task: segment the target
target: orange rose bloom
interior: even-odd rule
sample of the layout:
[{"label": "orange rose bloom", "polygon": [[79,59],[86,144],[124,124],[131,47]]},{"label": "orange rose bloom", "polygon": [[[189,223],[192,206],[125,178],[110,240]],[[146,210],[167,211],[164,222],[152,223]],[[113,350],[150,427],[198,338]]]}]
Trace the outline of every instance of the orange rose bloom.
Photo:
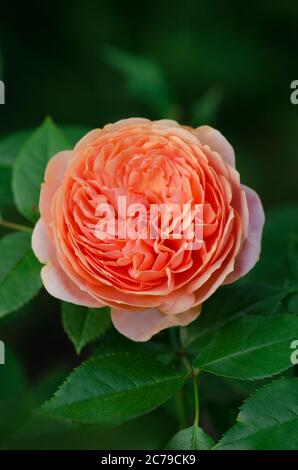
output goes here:
[{"label": "orange rose bloom", "polygon": [[[264,215],[260,199],[253,190],[240,184],[240,177],[235,167],[235,158],[233,148],[218,131],[206,126],[193,129],[169,120],[153,121],[134,117],[92,131],[79,141],[72,151],[62,151],[48,162],[40,197],[40,209],[41,217],[34,230],[32,241],[34,253],[44,265],[41,274],[44,286],[51,295],[68,302],[94,308],[111,306],[113,324],[123,334],[136,341],[145,341],[164,328],[179,325],[187,325],[199,315],[201,305],[220,285],[230,283],[247,273],[255,264],[259,257]],[[102,203],[114,207],[117,220],[117,202],[120,196],[125,196],[128,202],[142,204],[148,211],[151,204],[203,204],[203,223],[202,242],[199,248],[190,250],[184,237],[179,238],[109,237],[100,240],[95,230],[103,215],[97,209]]]}]

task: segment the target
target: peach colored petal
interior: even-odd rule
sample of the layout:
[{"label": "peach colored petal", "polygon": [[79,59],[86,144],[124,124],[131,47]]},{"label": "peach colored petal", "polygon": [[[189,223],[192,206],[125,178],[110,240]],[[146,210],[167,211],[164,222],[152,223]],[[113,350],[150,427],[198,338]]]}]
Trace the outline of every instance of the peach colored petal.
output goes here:
[{"label": "peach colored petal", "polygon": [[195,302],[195,296],[193,293],[189,293],[185,292],[182,288],[180,291],[177,291],[164,298],[163,302],[159,308],[161,312],[167,315],[176,315],[189,310],[194,306]]},{"label": "peach colored petal", "polygon": [[94,141],[102,134],[102,130],[101,128],[97,128],[90,131],[77,142],[75,146],[73,151],[75,154],[81,150],[82,150],[87,146]]},{"label": "peach colored petal", "polygon": [[[221,251],[221,255],[215,258],[213,262],[209,261],[209,266],[205,270],[203,265],[201,271],[197,277],[190,281],[186,287],[186,291],[190,293],[194,293],[207,283],[208,279],[212,276],[215,271],[219,272],[222,265],[225,265],[225,261],[229,256],[230,251],[234,248],[235,250],[235,245],[234,240],[230,238],[231,231],[235,222],[235,214],[230,210],[229,216],[226,223],[225,228],[218,243],[218,247]],[[214,251],[215,247],[215,243],[211,252],[213,258],[215,255]],[[239,240],[237,247],[240,242]]]},{"label": "peach colored petal", "polygon": [[49,162],[47,166],[44,179],[44,183],[42,184],[39,204],[41,216],[44,221],[48,231],[51,221],[51,207],[53,198],[59,186],[62,184],[64,176],[67,170],[68,164],[71,159],[73,154],[72,151],[63,151],[56,154]]},{"label": "peach colored petal", "polygon": [[50,261],[56,260],[55,248],[53,244],[50,240],[46,229],[43,220],[40,218],[34,228],[32,236],[32,248],[34,253],[37,258],[41,263],[45,264]]},{"label": "peach colored petal", "polygon": [[[216,269],[217,270],[212,269],[212,273],[205,283],[195,292],[196,296],[196,300],[195,305],[201,304],[211,296],[216,290],[219,287],[223,284],[226,279],[234,269],[235,263],[235,256],[239,251],[241,244],[241,232],[238,228],[237,232],[236,239],[230,237],[228,245],[225,249],[225,253],[224,256],[226,259],[220,261],[220,268]],[[242,226],[240,220],[236,217],[238,227]]]},{"label": "peach colored petal", "polygon": [[181,315],[167,315],[162,313],[157,309],[150,309],[140,312],[135,312],[112,309],[112,321],[116,329],[122,334],[134,341],[138,341],[142,342],[150,340],[152,336],[167,328],[175,326],[185,326],[187,325],[197,318],[201,310],[199,306],[195,308],[180,314]]},{"label": "peach colored petal", "polygon": [[153,122],[148,119],[139,117],[133,117],[129,118],[126,118],[118,121],[114,123],[108,124],[103,128],[106,129],[113,129],[118,130],[122,128],[126,128],[131,126],[144,125],[151,125],[152,123]]},{"label": "peach colored petal", "polygon": [[167,119],[162,119],[154,121],[154,123],[160,125],[164,127],[179,127],[179,125],[175,120]]},{"label": "peach colored petal", "polygon": [[49,294],[58,299],[78,305],[85,306],[91,308],[100,308],[106,305],[99,302],[94,299],[87,293],[80,290],[78,286],[72,282],[64,272],[58,265],[48,264],[42,268],[41,273],[41,277],[45,288]]},{"label": "peach colored petal", "polygon": [[195,133],[203,145],[207,145],[213,150],[217,152],[227,163],[233,167],[235,167],[235,154],[233,148],[226,138],[217,130],[209,126],[204,125],[199,127],[195,129]]},{"label": "peach colored petal", "polygon": [[241,277],[248,273],[256,264],[259,258],[261,250],[261,243],[263,228],[265,220],[265,216],[261,201],[256,192],[252,189],[243,185],[242,186],[246,195],[249,216],[249,220],[247,237],[240,252],[236,258],[235,263],[235,267],[232,273],[225,279],[225,285],[234,282]]},{"label": "peach colored petal", "polygon": [[95,141],[105,133],[108,131],[115,131],[128,126],[132,126],[146,124],[150,124],[151,122],[150,120],[143,118],[127,118],[119,121],[115,123],[108,124],[103,128],[98,128],[90,131],[78,141],[74,148],[74,153],[77,153],[84,149],[89,145]]}]

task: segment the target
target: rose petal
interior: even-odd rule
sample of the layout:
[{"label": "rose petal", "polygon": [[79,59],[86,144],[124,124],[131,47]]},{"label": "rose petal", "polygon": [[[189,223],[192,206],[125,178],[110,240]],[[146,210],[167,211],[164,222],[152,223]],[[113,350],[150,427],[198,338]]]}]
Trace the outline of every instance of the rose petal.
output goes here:
[{"label": "rose petal", "polygon": [[179,292],[175,292],[166,297],[165,297],[164,301],[160,307],[160,311],[168,315],[175,315],[180,314],[191,309],[195,303],[195,295],[192,293],[188,293],[182,290]]},{"label": "rose petal", "polygon": [[170,119],[161,119],[159,120],[155,120],[154,123],[160,125],[164,127],[180,127],[178,123],[174,120]]},{"label": "rose petal", "polygon": [[62,184],[64,176],[67,170],[68,164],[71,159],[73,155],[72,151],[64,151],[57,153],[49,162],[45,174],[44,183],[42,184],[39,204],[41,216],[43,220],[48,231],[51,221],[51,208],[52,200],[59,186]]},{"label": "rose petal", "polygon": [[55,253],[55,249],[53,244],[50,240],[46,229],[43,220],[40,218],[34,228],[32,236],[32,248],[34,253],[37,258],[41,263],[46,264],[47,262],[55,260],[56,256]]},{"label": "rose petal", "polygon": [[41,277],[45,288],[49,294],[58,299],[78,305],[85,306],[91,308],[100,308],[106,305],[97,301],[87,293],[86,293],[79,289],[79,287],[72,282],[58,265],[49,264],[42,268],[41,273]]},{"label": "rose petal", "polygon": [[224,283],[227,284],[235,281],[249,272],[257,262],[260,255],[262,234],[265,218],[264,212],[260,198],[255,191],[248,187],[242,185],[246,195],[249,215],[248,231],[246,240],[245,240],[241,250],[235,261],[235,267],[233,271],[226,279]]},{"label": "rose petal", "polygon": [[197,318],[200,312],[200,306],[178,315],[169,315],[163,314],[157,309],[148,309],[144,311],[136,312],[127,311],[112,309],[112,320],[115,327],[119,332],[134,341],[144,342],[150,340],[152,336],[164,329],[175,326],[185,326],[187,325]]},{"label": "rose petal", "polygon": [[196,130],[195,128],[195,133],[203,145],[207,145],[213,150],[220,154],[220,155],[225,161],[227,163],[233,167],[235,167],[235,154],[233,148],[226,138],[217,130],[209,126],[199,126]]}]

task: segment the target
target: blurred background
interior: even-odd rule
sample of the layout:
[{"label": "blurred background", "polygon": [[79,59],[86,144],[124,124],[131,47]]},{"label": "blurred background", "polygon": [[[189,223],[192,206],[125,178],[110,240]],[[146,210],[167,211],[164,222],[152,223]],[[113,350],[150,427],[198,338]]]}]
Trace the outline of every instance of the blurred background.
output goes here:
[{"label": "blurred background", "polygon": [[[285,202],[297,202],[298,158],[297,144],[298,128],[298,107],[290,103],[290,83],[298,77],[298,3],[292,0],[272,1],[232,2],[187,0],[179,1],[144,0],[140,3],[104,0],[53,0],[46,2],[28,0],[22,3],[6,2],[1,4],[0,25],[0,78],[6,85],[6,104],[0,106],[0,139],[13,132],[37,127],[48,114],[60,125],[76,125],[92,128],[127,117],[140,116],[152,119],[171,118],[192,126],[208,124],[218,128],[234,146],[242,181],[257,190],[267,210]],[[0,426],[0,436],[8,433],[13,425],[11,410],[15,409],[17,423],[31,406],[43,401],[78,361],[70,343],[62,330],[58,302],[41,293],[31,304],[1,321],[0,337],[13,347],[16,358],[11,359],[10,378],[0,377],[2,388],[13,404],[11,409],[3,401],[7,416]],[[206,386],[215,391],[218,413],[214,422],[209,415],[207,421],[213,435],[217,438],[234,419],[238,404],[248,392],[225,382],[224,386],[210,381]],[[136,424],[128,447],[162,446],[173,429],[170,410],[165,419],[153,414]],[[0,203],[10,201],[9,168],[0,167]],[[80,432],[66,441],[65,446],[83,446]],[[50,446],[48,436],[40,445],[34,440],[28,446]],[[20,411],[15,408],[21,395],[23,399]],[[148,430],[148,436],[139,433],[138,427]],[[129,433],[125,427],[120,433],[128,439]],[[2,386],[4,382],[13,386],[5,391]],[[226,397],[234,405],[226,406]],[[87,445],[93,447],[88,434]],[[283,230],[277,219],[276,226]],[[219,390],[222,401],[218,402]]]},{"label": "blurred background", "polygon": [[290,103],[290,83],[298,77],[297,1],[285,0],[281,3],[272,1],[231,2],[187,0],[182,3],[177,0],[168,1],[145,0],[141,3],[103,0],[54,0],[47,2],[29,1],[24,3],[5,2],[1,7],[0,29],[1,75],[6,85],[6,105],[0,107],[0,133],[4,134],[20,128],[37,126],[47,114],[59,123],[84,125],[94,127],[129,116],[144,116],[150,118],[173,117],[184,123],[195,125],[206,123],[216,126],[230,139],[236,150],[239,168],[243,173],[243,180],[257,189],[267,206],[296,197],[298,159],[296,141],[298,126],[298,107]]}]

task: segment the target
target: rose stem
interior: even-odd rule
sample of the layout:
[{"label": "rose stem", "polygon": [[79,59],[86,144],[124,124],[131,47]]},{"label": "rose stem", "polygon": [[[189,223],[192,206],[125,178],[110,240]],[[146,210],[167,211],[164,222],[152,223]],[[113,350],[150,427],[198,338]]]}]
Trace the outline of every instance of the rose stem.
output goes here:
[{"label": "rose stem", "polygon": [[10,228],[16,230],[26,232],[32,232],[32,228],[30,228],[30,227],[18,224],[1,219],[0,222],[0,226],[7,227],[5,228]]},{"label": "rose stem", "polygon": [[195,449],[196,445],[197,431],[199,424],[199,401],[198,384],[197,379],[198,373],[194,372],[192,376],[193,386],[194,395],[195,407],[195,412],[193,428],[192,441],[192,448]]}]

